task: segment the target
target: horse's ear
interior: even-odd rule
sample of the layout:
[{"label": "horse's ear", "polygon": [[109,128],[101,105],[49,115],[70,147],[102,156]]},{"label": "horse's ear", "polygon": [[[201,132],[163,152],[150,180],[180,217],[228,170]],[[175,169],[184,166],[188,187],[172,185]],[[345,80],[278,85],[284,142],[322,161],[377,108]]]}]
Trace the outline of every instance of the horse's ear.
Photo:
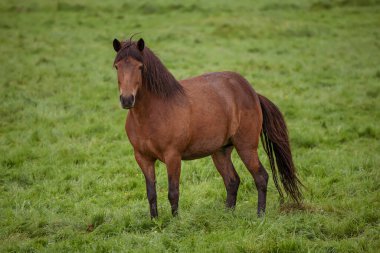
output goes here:
[{"label": "horse's ear", "polygon": [[141,38],[140,38],[137,43],[137,48],[138,46],[139,51],[143,51],[145,44],[143,39]]},{"label": "horse's ear", "polygon": [[116,52],[118,52],[120,50],[121,46],[121,45],[120,41],[115,38],[113,41],[113,47]]}]

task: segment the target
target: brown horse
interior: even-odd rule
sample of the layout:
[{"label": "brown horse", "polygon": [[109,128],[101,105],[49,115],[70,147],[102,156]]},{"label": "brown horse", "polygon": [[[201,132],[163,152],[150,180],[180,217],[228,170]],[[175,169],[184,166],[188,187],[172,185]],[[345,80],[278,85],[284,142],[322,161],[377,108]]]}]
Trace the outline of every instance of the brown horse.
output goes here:
[{"label": "brown horse", "polygon": [[248,82],[239,74],[231,72],[210,73],[181,81],[177,81],[150,49],[145,46],[143,38],[135,42],[131,40],[121,42],[115,39],[112,44],[117,53],[114,63],[117,72],[121,107],[129,110],[125,126],[126,132],[133,147],[135,158],[145,177],[151,217],[158,217],[156,192],[155,163],[157,159],[166,164],[169,190],[168,197],[173,215],[177,215],[179,196],[179,183],[181,168],[181,160],[191,160],[211,155],[216,168],[223,178],[227,193],[226,206],[234,209],[240,180],[231,160],[231,153],[234,147],[247,168],[252,175],[258,191],[258,205],[257,212],[259,216],[265,212],[268,174],[259,160],[257,151],[261,134],[264,148],[268,156],[275,184],[282,198],[283,194],[277,178],[279,172],[284,191],[299,204],[302,197],[299,187],[300,183],[293,164],[285,121],[279,109],[267,98],[256,93]]}]

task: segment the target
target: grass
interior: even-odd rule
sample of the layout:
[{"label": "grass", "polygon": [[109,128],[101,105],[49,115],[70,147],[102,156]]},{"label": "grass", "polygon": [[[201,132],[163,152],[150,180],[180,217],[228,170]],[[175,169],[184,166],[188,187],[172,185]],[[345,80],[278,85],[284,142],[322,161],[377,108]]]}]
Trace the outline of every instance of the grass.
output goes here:
[{"label": "grass", "polygon": [[[192,252],[377,252],[380,248],[379,200],[380,164],[380,2],[376,0],[248,1],[159,1],[152,3],[148,1],[84,1],[34,1],[0,2],[0,169],[0,252],[156,252],[167,251]],[[235,212],[224,210],[225,191],[222,180],[208,158],[183,163],[181,179],[180,216],[171,218],[167,194],[166,170],[163,164],[157,163],[159,219],[150,221],[143,176],[133,157],[132,149],[124,132],[125,111],[119,108],[116,74],[112,68],[114,53],[112,47],[113,37],[124,39],[139,31],[146,43],[155,52],[178,79],[207,72],[225,70],[237,71],[247,78],[258,92],[267,96],[281,108],[288,123],[295,162],[302,180],[306,187],[304,210],[294,209],[290,203],[281,207],[272,179],[269,184],[267,214],[263,220],[256,217],[257,193],[251,177],[235,153],[234,163],[242,180]],[[260,151],[261,160],[269,168],[264,152]]]}]

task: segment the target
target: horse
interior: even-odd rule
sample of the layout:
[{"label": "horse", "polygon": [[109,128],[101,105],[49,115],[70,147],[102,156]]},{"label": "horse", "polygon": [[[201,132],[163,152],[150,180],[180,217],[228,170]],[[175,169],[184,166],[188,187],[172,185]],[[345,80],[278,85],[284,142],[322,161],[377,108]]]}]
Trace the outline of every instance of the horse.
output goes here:
[{"label": "horse", "polygon": [[[158,217],[155,170],[155,163],[158,159],[166,165],[168,178],[168,196],[173,217],[178,214],[179,192],[179,182],[181,171],[181,161],[202,158],[211,155],[213,163],[223,179],[227,195],[225,204],[227,208],[235,208],[240,179],[231,160],[231,153],[234,148],[253,178],[258,192],[257,216],[265,215],[268,177],[268,173],[259,159],[257,150],[261,136],[264,149],[268,157],[273,179],[281,199],[285,199],[283,191],[299,204],[302,199],[301,184],[293,162],[285,120],[278,107],[267,98],[257,93],[245,78],[235,72],[221,72],[209,73],[179,81],[172,75],[160,60],[146,45],[142,38],[136,42],[131,39],[125,41],[113,40],[113,47],[116,53],[113,65],[117,72],[120,104],[123,109],[129,109],[125,125],[126,133],[133,148],[135,158],[145,177],[147,198],[149,203],[151,218]],[[278,173],[282,186],[279,184]]]}]

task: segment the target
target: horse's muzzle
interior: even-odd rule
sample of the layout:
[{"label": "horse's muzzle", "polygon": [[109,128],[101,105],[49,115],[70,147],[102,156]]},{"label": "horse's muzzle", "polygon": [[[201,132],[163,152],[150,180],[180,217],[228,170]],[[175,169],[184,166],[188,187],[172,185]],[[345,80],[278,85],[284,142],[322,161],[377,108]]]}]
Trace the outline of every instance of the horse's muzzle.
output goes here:
[{"label": "horse's muzzle", "polygon": [[128,109],[133,108],[135,101],[135,97],[134,95],[126,96],[128,97],[120,95],[120,102],[123,109]]}]

